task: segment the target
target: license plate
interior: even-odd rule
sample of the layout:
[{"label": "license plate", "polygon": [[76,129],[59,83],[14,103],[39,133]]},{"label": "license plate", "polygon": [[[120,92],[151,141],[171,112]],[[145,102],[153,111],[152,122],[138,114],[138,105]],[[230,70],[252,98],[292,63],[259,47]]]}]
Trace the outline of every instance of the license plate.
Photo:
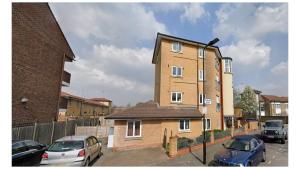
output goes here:
[{"label": "license plate", "polygon": [[266,136],[269,138],[274,138],[274,136]]}]

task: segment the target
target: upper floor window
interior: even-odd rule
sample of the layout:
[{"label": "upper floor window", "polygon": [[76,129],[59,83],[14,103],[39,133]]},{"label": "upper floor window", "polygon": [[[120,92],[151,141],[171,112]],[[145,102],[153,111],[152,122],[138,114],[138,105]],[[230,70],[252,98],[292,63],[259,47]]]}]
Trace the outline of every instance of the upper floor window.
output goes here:
[{"label": "upper floor window", "polygon": [[199,81],[203,81],[204,79],[204,72],[202,68],[200,71],[199,69],[198,79]]},{"label": "upper floor window", "polygon": [[182,50],[182,48],[181,43],[177,42],[173,42],[172,45],[172,51],[175,52],[181,52]]},{"label": "upper floor window", "polygon": [[179,126],[179,130],[182,131],[189,131],[190,129],[190,120],[180,120],[179,123],[180,123]]},{"label": "upper floor window", "polygon": [[182,76],[182,72],[183,68],[181,67],[172,66],[172,76]]},{"label": "upper floor window", "polygon": [[220,97],[218,96],[216,96],[216,112],[220,112],[221,106],[220,101]]},{"label": "upper floor window", "polygon": [[225,61],[224,72],[228,72],[231,73],[232,71],[232,60],[228,59],[226,59],[225,58],[224,63]]},{"label": "upper floor window", "polygon": [[200,47],[198,49],[198,55],[200,58],[204,58],[205,57],[204,48]]},{"label": "upper floor window", "polygon": [[180,92],[171,92],[171,102],[182,102],[182,93]]},{"label": "upper floor window", "polygon": [[199,95],[199,104],[203,104],[206,97],[206,95],[203,95],[201,92]]}]

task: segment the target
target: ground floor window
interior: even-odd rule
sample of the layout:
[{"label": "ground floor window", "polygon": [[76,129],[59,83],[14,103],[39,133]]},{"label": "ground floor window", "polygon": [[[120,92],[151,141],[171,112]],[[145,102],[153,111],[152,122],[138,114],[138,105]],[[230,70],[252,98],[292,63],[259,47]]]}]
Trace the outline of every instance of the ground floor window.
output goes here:
[{"label": "ground floor window", "polygon": [[141,135],[141,121],[137,120],[129,120],[131,121],[127,121],[127,129],[126,136],[129,137],[140,137]]},{"label": "ground floor window", "polygon": [[190,120],[180,120],[179,123],[180,123],[179,126],[179,130],[182,131],[189,131],[190,129]]},{"label": "ground floor window", "polygon": [[204,130],[211,130],[211,120],[206,118],[205,121],[206,125],[205,123],[206,127],[205,125],[206,129]]}]

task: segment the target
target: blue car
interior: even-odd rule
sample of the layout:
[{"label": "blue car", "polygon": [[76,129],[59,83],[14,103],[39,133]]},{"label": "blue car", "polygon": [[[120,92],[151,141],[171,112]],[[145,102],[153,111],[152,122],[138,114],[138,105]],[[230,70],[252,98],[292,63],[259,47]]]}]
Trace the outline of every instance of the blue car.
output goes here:
[{"label": "blue car", "polygon": [[218,153],[214,155],[214,161],[215,165],[220,166],[257,166],[262,160],[262,162],[266,161],[266,151],[264,142],[256,137],[252,135],[245,135],[241,136],[237,136],[235,137],[225,144],[223,144],[224,148],[225,149]]}]

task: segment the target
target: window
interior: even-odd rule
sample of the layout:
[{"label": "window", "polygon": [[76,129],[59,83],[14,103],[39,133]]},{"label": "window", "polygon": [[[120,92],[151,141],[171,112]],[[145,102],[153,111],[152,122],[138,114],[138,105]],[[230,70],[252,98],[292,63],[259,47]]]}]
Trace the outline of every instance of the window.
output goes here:
[{"label": "window", "polygon": [[203,69],[201,70],[199,70],[199,74],[197,75],[199,75],[198,79],[199,81],[203,81],[204,79],[204,73]]},{"label": "window", "polygon": [[172,76],[182,76],[182,69],[184,68],[180,67],[172,66]]},{"label": "window", "polygon": [[224,70],[225,68],[224,72],[228,72],[231,73],[232,71],[232,61],[230,59],[225,59],[224,61],[225,63]]},{"label": "window", "polygon": [[126,136],[129,137],[140,137],[141,135],[141,121],[133,120],[129,121],[127,121],[127,132]]},{"label": "window", "polygon": [[180,92],[171,92],[171,101],[174,102],[182,102],[182,93]]},{"label": "window", "polygon": [[175,52],[181,52],[181,43],[177,42],[173,42],[172,45],[172,51]]},{"label": "window", "polygon": [[199,49],[198,47],[198,55],[200,58],[204,58],[205,56],[204,57],[205,53],[204,55],[204,49],[200,47]]},{"label": "window", "polygon": [[211,123],[210,119],[205,119],[206,124],[204,125],[206,125],[206,129],[204,130],[211,130]]},{"label": "window", "polygon": [[180,120],[179,123],[180,123],[179,126],[179,130],[182,131],[189,131],[190,129],[190,120]]},{"label": "window", "polygon": [[220,102],[220,97],[218,96],[216,96],[216,112],[220,112],[221,105]]},{"label": "window", "polygon": [[260,109],[260,111],[265,111],[265,110],[264,106],[261,106]]},{"label": "window", "polygon": [[206,97],[206,96],[205,94],[203,98],[203,94],[200,93],[199,96],[199,104],[203,104],[204,101]]}]

